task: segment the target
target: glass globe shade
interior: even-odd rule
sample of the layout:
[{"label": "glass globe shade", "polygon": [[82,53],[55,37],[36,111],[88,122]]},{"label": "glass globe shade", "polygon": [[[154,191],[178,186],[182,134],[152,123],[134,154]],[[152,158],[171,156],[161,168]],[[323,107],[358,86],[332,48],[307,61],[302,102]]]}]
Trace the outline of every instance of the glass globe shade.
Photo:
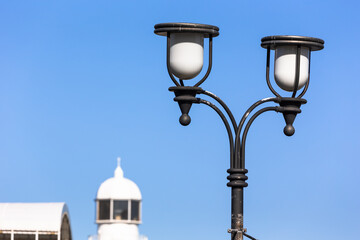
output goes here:
[{"label": "glass globe shade", "polygon": [[[275,81],[280,88],[286,91],[290,92],[294,91],[295,84],[296,64],[296,58],[297,46],[280,46],[275,49],[275,56],[274,75]],[[299,81],[297,90],[301,89],[307,82],[309,78],[309,48],[305,47],[301,47],[300,62],[300,66]]]},{"label": "glass globe shade", "polygon": [[184,80],[191,79],[197,76],[201,72],[203,65],[203,52],[204,38],[203,34],[199,33],[170,33],[170,68],[172,73],[177,77]]}]

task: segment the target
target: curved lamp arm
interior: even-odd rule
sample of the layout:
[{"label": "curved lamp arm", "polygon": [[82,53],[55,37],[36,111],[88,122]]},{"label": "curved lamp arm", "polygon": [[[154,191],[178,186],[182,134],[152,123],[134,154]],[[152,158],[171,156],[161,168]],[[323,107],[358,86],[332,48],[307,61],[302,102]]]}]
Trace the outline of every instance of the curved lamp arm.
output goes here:
[{"label": "curved lamp arm", "polygon": [[217,101],[224,109],[228,115],[230,119],[233,126],[234,132],[236,135],[238,129],[236,121],[232,113],[228,107],[219,97],[212,93],[208,91],[203,91],[201,93],[210,97]]},{"label": "curved lamp arm", "polygon": [[216,111],[221,118],[226,128],[228,134],[230,147],[230,167],[231,169],[234,165],[234,143],[233,136],[230,125],[229,124],[225,116],[221,111],[220,109],[210,102],[202,99],[198,98],[198,102],[206,105],[210,107]]},{"label": "curved lamp arm", "polygon": [[250,107],[248,109],[243,116],[237,128],[237,130],[235,140],[235,151],[236,157],[235,155],[235,160],[239,166],[237,167],[240,167],[240,161],[241,153],[240,136],[242,128],[246,120],[252,111],[257,107],[264,103],[269,102],[278,102],[279,98],[275,97],[268,97],[270,98],[265,98],[260,100],[256,102]]},{"label": "curved lamp arm", "polygon": [[262,109],[261,109],[254,114],[246,125],[241,141],[241,153],[240,164],[241,168],[245,168],[245,144],[248,131],[254,120],[260,115],[265,112],[270,111],[274,111],[278,112],[279,111],[279,107],[266,107]]}]

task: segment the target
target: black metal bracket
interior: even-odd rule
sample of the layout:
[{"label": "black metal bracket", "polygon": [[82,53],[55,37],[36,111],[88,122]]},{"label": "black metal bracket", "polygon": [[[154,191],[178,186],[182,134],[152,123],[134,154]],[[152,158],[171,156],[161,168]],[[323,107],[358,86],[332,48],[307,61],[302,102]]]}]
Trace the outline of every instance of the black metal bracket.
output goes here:
[{"label": "black metal bracket", "polygon": [[203,89],[199,87],[181,86],[178,86],[174,87],[170,87],[169,90],[170,91],[174,92],[175,96],[174,101],[178,102],[182,114],[179,119],[180,124],[184,126],[186,126],[190,124],[191,120],[190,116],[188,114],[190,110],[193,103],[200,103],[200,99],[195,97],[197,96],[196,95],[204,91]]},{"label": "black metal bracket", "polygon": [[[247,229],[245,228],[241,230],[233,229],[228,229],[228,233],[230,233],[234,234],[234,239],[237,239],[242,240],[243,238],[243,236],[245,236],[252,240],[260,240],[253,237],[246,233],[247,231]],[[239,235],[239,238],[237,238],[237,235]]]},{"label": "black metal bracket", "polygon": [[284,128],[284,134],[288,136],[292,136],[295,132],[295,130],[293,126],[294,121],[298,113],[301,113],[300,106],[307,103],[307,100],[299,98],[279,98],[279,102],[278,102],[280,106],[278,112],[284,113],[283,114],[286,124]]}]

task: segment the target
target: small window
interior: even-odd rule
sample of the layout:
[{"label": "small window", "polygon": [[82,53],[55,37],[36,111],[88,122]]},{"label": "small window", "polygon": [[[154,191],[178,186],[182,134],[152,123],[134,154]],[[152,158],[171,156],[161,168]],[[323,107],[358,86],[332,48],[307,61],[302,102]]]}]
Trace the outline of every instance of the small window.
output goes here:
[{"label": "small window", "polygon": [[55,234],[39,234],[38,237],[39,240],[57,240],[57,235]]},{"label": "small window", "polygon": [[98,203],[98,220],[109,220],[110,218],[110,200],[99,200]]},{"label": "small window", "polygon": [[139,221],[140,219],[140,201],[136,200],[131,200],[131,220]]},{"label": "small window", "polygon": [[35,234],[14,234],[14,240],[35,240]]},{"label": "small window", "polygon": [[113,219],[118,220],[128,220],[128,201],[126,200],[114,200],[113,213]]},{"label": "small window", "polygon": [[10,240],[11,238],[11,234],[9,233],[10,234],[6,233],[0,233],[0,240]]}]

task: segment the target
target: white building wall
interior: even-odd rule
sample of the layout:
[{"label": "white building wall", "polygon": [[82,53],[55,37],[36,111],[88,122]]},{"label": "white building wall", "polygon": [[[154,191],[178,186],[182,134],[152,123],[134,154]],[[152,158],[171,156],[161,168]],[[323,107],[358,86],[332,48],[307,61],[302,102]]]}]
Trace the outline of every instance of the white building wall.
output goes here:
[{"label": "white building wall", "polygon": [[98,227],[98,240],[139,240],[139,235],[138,226],[134,224],[123,224],[121,223],[117,224],[111,223],[113,224],[100,224]]}]

